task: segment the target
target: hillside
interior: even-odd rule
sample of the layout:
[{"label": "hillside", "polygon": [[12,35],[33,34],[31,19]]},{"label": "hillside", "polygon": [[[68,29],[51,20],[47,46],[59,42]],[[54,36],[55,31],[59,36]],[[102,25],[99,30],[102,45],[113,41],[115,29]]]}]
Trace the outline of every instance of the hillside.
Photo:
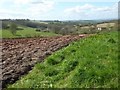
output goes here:
[{"label": "hillside", "polygon": [[63,49],[58,51],[50,56],[41,63],[36,64],[32,71],[30,71],[28,75],[22,77],[22,78],[12,85],[9,85],[8,88],[117,88],[118,86],[118,40],[118,33],[116,32],[111,32],[107,33],[104,33],[93,36],[91,36],[87,38],[82,39],[76,42],[72,43],[67,47],[63,48]]},{"label": "hillside", "polygon": [[[0,36],[0,39],[1,37],[4,38],[18,38],[33,37],[50,36],[54,36],[67,35],[84,34],[96,34],[96,33],[112,31],[117,29],[117,21],[108,21],[86,20],[70,21],[43,21],[31,20],[27,20],[18,19],[14,20],[3,20],[2,28],[4,29],[0,30],[0,35],[2,34],[2,36]],[[13,23],[17,26],[17,29],[15,30],[16,32],[14,36],[11,32],[11,29],[10,28]]]},{"label": "hillside", "polygon": [[3,81],[2,83],[3,87],[10,83],[14,83],[20,77],[25,74],[29,72],[36,63],[43,61],[43,60],[54,52],[66,46],[71,42],[75,41],[83,37],[88,36],[86,35],[73,35],[75,36],[70,35],[66,35],[66,36],[47,37],[31,38],[12,39],[3,39],[1,44],[0,45],[2,45],[2,69],[3,67],[2,72],[3,77],[2,80]]},{"label": "hillside", "polygon": [[0,36],[0,38],[23,38],[36,37],[40,37],[53,36],[60,36],[60,34],[56,34],[51,32],[38,32],[33,28],[27,27],[23,27],[23,30],[18,30],[16,34],[17,35],[13,35],[10,31],[11,30],[7,29],[0,30],[0,34],[2,34],[2,36]]}]

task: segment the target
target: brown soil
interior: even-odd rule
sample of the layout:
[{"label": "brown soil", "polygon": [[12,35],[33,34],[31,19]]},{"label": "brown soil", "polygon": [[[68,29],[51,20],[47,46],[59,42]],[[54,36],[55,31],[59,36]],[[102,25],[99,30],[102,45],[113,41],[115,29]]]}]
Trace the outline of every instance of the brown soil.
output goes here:
[{"label": "brown soil", "polygon": [[77,40],[83,37],[87,36],[89,35],[65,35],[67,36],[50,37],[39,38],[35,38],[17,39],[3,39],[2,43],[0,43],[0,47],[2,44],[2,74],[3,78],[2,79],[2,83],[3,87],[8,84],[13,83],[17,80],[18,80],[20,76],[25,74],[29,72],[35,64],[40,62],[44,60],[45,58],[46,57],[50,55],[54,52],[62,48],[63,47],[67,46],[70,42]]}]

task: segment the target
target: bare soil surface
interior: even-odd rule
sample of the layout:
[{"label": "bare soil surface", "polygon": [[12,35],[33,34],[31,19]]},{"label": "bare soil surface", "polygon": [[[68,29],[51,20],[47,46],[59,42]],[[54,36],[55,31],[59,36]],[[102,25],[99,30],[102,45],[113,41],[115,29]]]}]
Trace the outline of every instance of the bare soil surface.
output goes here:
[{"label": "bare soil surface", "polygon": [[34,38],[18,39],[3,39],[2,43],[0,43],[0,46],[2,46],[2,78],[2,83],[3,87],[8,84],[13,83],[18,80],[20,76],[28,73],[36,63],[39,63],[43,61],[46,57],[50,55],[54,52],[66,46],[70,43],[84,37],[89,36],[87,35],[68,35],[64,36],[50,37]]}]

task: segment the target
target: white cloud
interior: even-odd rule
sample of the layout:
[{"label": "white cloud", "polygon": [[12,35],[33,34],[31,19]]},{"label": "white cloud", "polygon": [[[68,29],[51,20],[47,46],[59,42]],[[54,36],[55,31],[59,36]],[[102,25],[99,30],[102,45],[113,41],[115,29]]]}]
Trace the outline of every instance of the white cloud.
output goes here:
[{"label": "white cloud", "polygon": [[[5,7],[4,6],[4,4],[7,2],[4,0],[2,0],[2,3],[0,3],[1,4],[3,5],[3,6],[0,7],[0,14],[1,12],[0,18],[6,18],[8,15],[8,18],[22,18],[20,17],[27,18],[34,18],[39,17],[43,15],[48,12],[54,8],[54,2],[45,0],[7,0],[11,3],[12,3],[12,5],[10,4]],[[32,3],[34,2],[42,2],[40,3]]]},{"label": "white cloud", "polygon": [[100,7],[94,6],[90,4],[86,4],[82,6],[77,6],[70,8],[65,9],[64,11],[65,13],[69,13],[72,12],[70,13],[74,12],[78,13],[82,11],[84,12],[95,11],[109,11],[114,8],[112,7],[113,8],[109,7]]},{"label": "white cloud", "polygon": [[30,13],[28,14],[33,18],[40,17],[44,15],[45,14],[46,14],[54,8],[54,2],[50,1],[43,1],[42,3],[38,3],[34,4],[36,3],[30,5],[28,9],[27,8],[26,13]]},{"label": "white cloud", "polygon": [[40,12],[38,13],[42,12],[40,13],[46,12],[52,9],[53,9],[54,3],[55,2],[51,2],[45,1],[44,2],[37,4],[31,4],[29,8],[28,7],[28,11],[33,12]]},{"label": "white cloud", "polygon": [[0,9],[0,19],[3,18],[7,19],[8,18],[19,18],[17,17],[22,18],[26,16],[22,11],[18,11],[14,10],[12,13],[10,9],[9,11],[5,9]]},{"label": "white cloud", "polygon": [[[87,19],[88,18],[97,16],[100,16],[96,18],[103,17],[105,16],[106,17],[109,15],[113,15],[113,13],[116,17],[117,16],[117,5],[116,4],[110,7],[111,6],[96,6],[89,4],[84,4],[86,5],[71,7],[72,8],[68,8],[64,10],[64,14],[67,16],[65,17],[70,16],[68,17],[72,16],[70,17],[76,16],[76,17],[81,19],[83,17]],[[115,11],[116,13],[114,13]]]},{"label": "white cloud", "polygon": [[9,2],[13,4],[18,4],[16,5],[21,4],[28,4],[33,1],[35,0],[0,0],[0,3],[8,3]]},{"label": "white cloud", "polygon": [[119,2],[119,0],[49,0],[49,1],[62,2]]},{"label": "white cloud", "polygon": [[90,10],[94,8],[94,6],[90,4],[86,4],[82,6],[77,6],[70,8],[65,9],[64,12],[65,13],[69,15],[72,14],[76,13],[81,14],[86,14],[86,11]]},{"label": "white cloud", "polygon": [[110,11],[112,9],[109,7],[102,7],[98,8],[95,9],[94,7],[93,11]]},{"label": "white cloud", "polygon": [[86,4],[82,6],[79,6],[79,8],[83,10],[87,9],[91,9],[95,7],[94,6],[90,4]]},{"label": "white cloud", "polygon": [[14,3],[17,4],[27,4],[31,2],[33,0],[14,0]]},{"label": "white cloud", "polygon": [[[0,18],[22,18],[39,19],[44,19],[48,18],[47,19],[51,18],[56,19],[56,18],[60,19],[58,18],[71,19],[85,19],[93,17],[97,17],[96,18],[101,16],[102,17],[106,16],[107,17],[108,15],[115,16],[115,13],[116,15],[118,9],[117,4],[113,6],[109,7],[111,6],[95,6],[91,4],[86,4],[81,6],[79,5],[74,7],[68,8],[65,9],[65,10],[62,8],[58,8],[59,6],[57,8],[57,5],[61,5],[62,7],[62,4],[58,4],[63,1],[63,3],[66,2],[75,2],[76,0],[72,1],[74,0],[69,1],[61,0],[62,1],[58,0],[0,0]],[[84,2],[84,0],[79,0],[79,2]],[[55,9],[55,4],[56,6],[56,8]],[[66,4],[65,8],[67,6]],[[57,4],[55,3],[59,3]],[[69,6],[69,3],[68,4]]]}]

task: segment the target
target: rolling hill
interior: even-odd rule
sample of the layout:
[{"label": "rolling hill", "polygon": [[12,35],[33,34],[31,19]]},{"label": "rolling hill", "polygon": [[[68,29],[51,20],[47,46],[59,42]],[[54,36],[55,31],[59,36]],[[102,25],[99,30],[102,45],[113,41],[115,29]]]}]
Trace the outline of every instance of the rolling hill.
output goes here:
[{"label": "rolling hill", "polygon": [[8,88],[117,88],[118,86],[118,53],[118,32],[114,31],[115,32],[104,33],[88,37],[89,38],[85,38],[78,41],[70,44],[69,46],[62,49],[53,54],[44,60],[44,62],[36,64],[32,71],[30,71],[28,75],[21,77],[17,82],[12,85],[9,85]]}]

